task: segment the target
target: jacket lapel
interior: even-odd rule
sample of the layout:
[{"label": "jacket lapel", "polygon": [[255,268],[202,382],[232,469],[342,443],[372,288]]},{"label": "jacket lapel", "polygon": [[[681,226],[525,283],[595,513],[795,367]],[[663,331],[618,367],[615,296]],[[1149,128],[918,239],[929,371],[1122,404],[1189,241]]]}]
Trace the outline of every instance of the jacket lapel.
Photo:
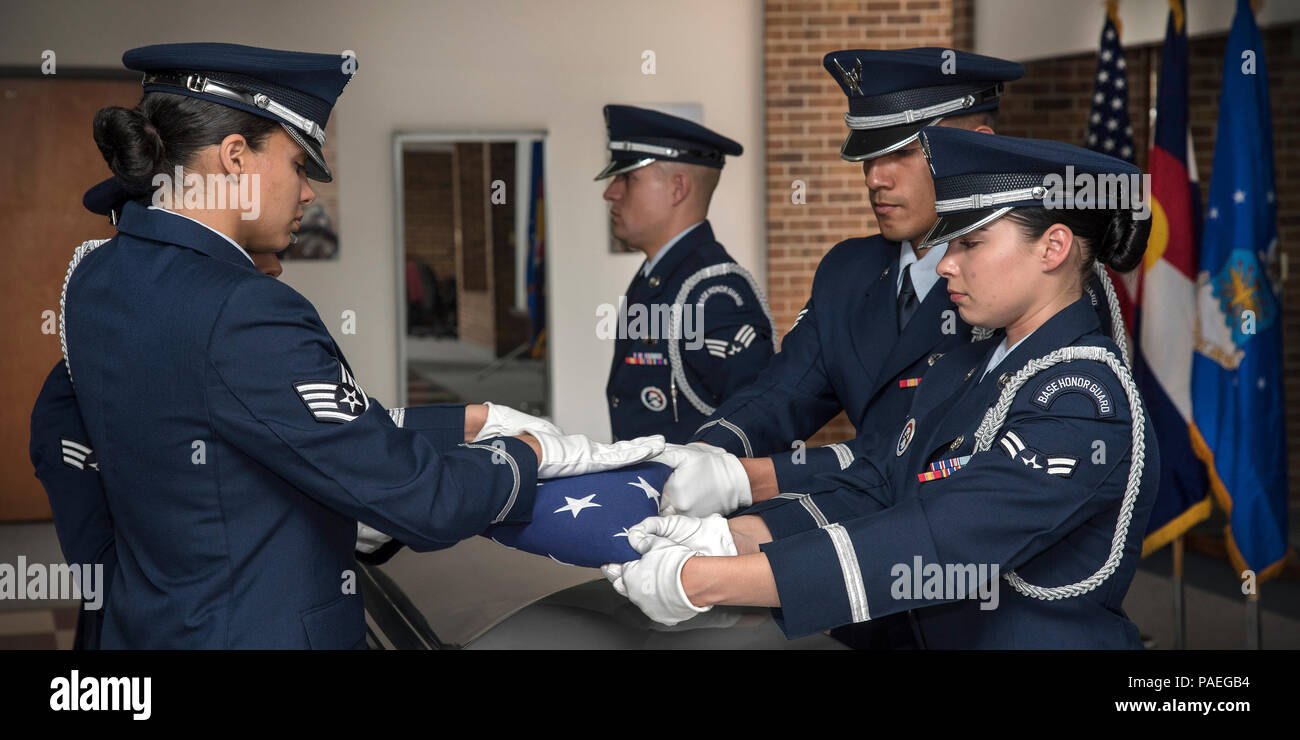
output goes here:
[{"label": "jacket lapel", "polygon": [[[882,372],[882,379],[891,378],[934,349],[945,337],[942,331],[942,312],[951,309],[956,315],[956,310],[948,297],[946,289],[946,279],[940,278],[932,287],[904,329],[896,345],[890,353]],[[967,331],[966,324],[956,317],[954,327],[958,335]]]},{"label": "jacket lapel", "polygon": [[881,371],[898,339],[895,283],[899,242],[887,241],[882,251],[888,256],[864,261],[863,273],[850,284],[869,286],[852,304],[851,341],[860,364],[872,384],[871,396],[877,392],[882,381]]}]

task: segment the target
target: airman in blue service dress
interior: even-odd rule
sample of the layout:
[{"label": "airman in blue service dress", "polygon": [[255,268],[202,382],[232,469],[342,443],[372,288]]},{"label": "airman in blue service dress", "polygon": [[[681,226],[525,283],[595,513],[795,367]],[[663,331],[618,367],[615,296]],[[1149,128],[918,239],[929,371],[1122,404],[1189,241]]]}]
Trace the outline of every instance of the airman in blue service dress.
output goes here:
[{"label": "airman in blue service dress", "polygon": [[[996,337],[951,348],[926,371],[903,421],[845,470],[819,476],[809,497],[788,496],[764,516],[775,540],[763,546],[780,594],[779,623],[790,637],[860,622],[859,645],[886,647],[963,648],[1141,648],[1140,634],[1121,607],[1141,553],[1142,533],[1157,490],[1158,452],[1141,396],[1117,345],[1103,333],[1090,298],[1085,294],[1009,349]],[[929,239],[953,239],[1019,206],[1044,206],[1043,176],[1073,165],[1077,172],[1129,175],[1138,171],[1130,164],[1069,145],[935,128],[923,134],[935,174],[939,220]],[[930,565],[998,565],[1001,576],[995,609],[984,600],[911,587],[926,580],[911,571]]]},{"label": "airman in blue service dress", "polygon": [[[114,239],[78,248],[64,285],[63,323],[65,360],[109,508],[118,562],[103,623],[102,647],[347,648],[364,646],[361,595],[346,586],[360,519],[420,550],[444,548],[497,522],[525,522],[531,514],[538,460],[530,448],[515,437],[464,445],[462,408],[386,409],[365,393],[310,302],[286,285],[266,278],[230,239],[198,222],[132,200],[124,205]],[[145,72],[145,90],[187,95],[274,119],[308,152],[308,176],[322,181],[331,177],[320,148],[328,113],[349,78],[336,55],[273,51],[225,44],[179,44],[140,48],[123,55],[127,67]]]},{"label": "airman in blue service dress", "polygon": [[[843,240],[828,252],[816,270],[810,298],[783,339],[781,348],[755,382],[723,402],[692,437],[744,457],[771,456],[781,491],[804,492],[812,476],[850,466],[863,442],[851,442],[812,449],[797,448],[842,409],[861,437],[895,428],[914,397],[921,377],[943,354],[988,334],[964,324],[946,293],[946,281],[933,274],[947,244],[936,244],[918,264],[910,244],[875,236]],[[894,151],[915,140],[919,131],[944,117],[996,109],[1003,84],[1024,75],[1020,64],[958,51],[924,48],[891,51],[847,50],[828,53],[822,62],[848,98],[847,133],[840,155],[848,161],[869,160]],[[759,504],[754,511],[761,512],[771,504]]]},{"label": "airman in blue service dress", "polygon": [[[774,352],[774,331],[764,292],[747,270],[734,261],[715,237],[708,220],[693,225],[663,248],[637,272],[620,305],[620,325],[629,329],[618,333],[606,393],[614,439],[624,439],[662,433],[669,442],[684,443],[721,403],[756,378]],[[740,156],[742,145],[693,122],[656,111],[621,105],[608,105],[605,110],[612,161],[595,179],[617,176],[661,160],[722,168],[725,156]],[[638,316],[681,317],[676,323],[660,320],[636,322]]]}]

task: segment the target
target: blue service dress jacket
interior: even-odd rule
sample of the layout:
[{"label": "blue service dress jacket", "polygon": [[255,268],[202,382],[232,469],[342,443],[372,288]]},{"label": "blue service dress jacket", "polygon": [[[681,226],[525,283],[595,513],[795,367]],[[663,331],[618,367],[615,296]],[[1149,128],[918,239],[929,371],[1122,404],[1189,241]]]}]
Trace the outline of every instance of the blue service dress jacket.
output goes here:
[{"label": "blue service dress jacket", "polygon": [[[820,476],[810,494],[782,496],[764,516],[776,539],[761,547],[771,564],[782,603],[777,619],[790,638],[851,623],[882,624],[879,646],[938,648],[1141,648],[1140,633],[1121,608],[1141,553],[1142,538],[1158,482],[1159,460],[1155,437],[1139,395],[1136,434],[1126,385],[1112,367],[1094,359],[1063,360],[1040,369],[1015,390],[1005,419],[985,450],[975,452],[977,431],[987,413],[1025,365],[1067,346],[1101,347],[1119,359],[1118,347],[1099,331],[1099,317],[1086,295],[1045,322],[987,374],[983,374],[1000,338],[951,349],[927,372],[905,420],[872,452],[857,456],[849,468]],[[942,587],[950,571],[970,568],[995,578],[998,589],[995,609],[971,587],[965,596]],[[1019,591],[1005,577],[1013,572],[1028,585],[1052,588],[1097,583],[1065,598],[1042,598]],[[1129,488],[1135,460],[1138,486]]]},{"label": "blue service dress jacket", "polygon": [[817,474],[844,469],[854,461],[856,448],[871,445],[867,440],[809,448],[803,444],[837,413],[845,410],[859,437],[866,438],[895,428],[917,393],[922,374],[944,354],[985,335],[964,322],[947,296],[946,279],[938,278],[903,329],[898,332],[897,305],[900,244],[878,235],[841,241],[822,260],[815,274],[810,298],[782,342],[782,346],[755,382],[731,396],[693,436],[692,441],[706,442],[743,457],[771,456],[781,491],[802,492]]},{"label": "blue service dress jacket", "polygon": [[524,522],[531,516],[537,461],[529,447],[512,437],[440,448],[430,437],[457,435],[456,409],[386,409],[366,395],[313,306],[291,287],[266,277],[225,237],[199,223],[134,202],[125,206],[116,237],[92,250],[79,251],[65,287],[66,360],[111,519],[118,562],[104,619],[103,648],[351,648],[364,646],[362,603],[354,583],[356,523],[359,519],[421,551],[448,547],[496,522]]},{"label": "blue service dress jacket", "polygon": [[[627,290],[620,308],[619,328],[605,394],[615,440],[662,433],[670,443],[685,443],[716,407],[757,377],[774,353],[773,328],[764,293],[749,273],[729,256],[706,221],[687,232],[645,276],[639,270]],[[669,319],[675,307],[681,318],[680,328],[674,332]]]}]

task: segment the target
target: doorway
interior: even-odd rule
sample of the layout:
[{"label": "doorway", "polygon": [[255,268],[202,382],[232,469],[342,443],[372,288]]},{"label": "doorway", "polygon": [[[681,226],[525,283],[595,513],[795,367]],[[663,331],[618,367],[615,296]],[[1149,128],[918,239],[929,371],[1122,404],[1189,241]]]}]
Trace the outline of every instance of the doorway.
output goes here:
[{"label": "doorway", "polygon": [[540,132],[470,133],[401,133],[394,136],[398,320],[400,405],[495,401],[535,415],[550,416],[546,352],[544,134]]}]

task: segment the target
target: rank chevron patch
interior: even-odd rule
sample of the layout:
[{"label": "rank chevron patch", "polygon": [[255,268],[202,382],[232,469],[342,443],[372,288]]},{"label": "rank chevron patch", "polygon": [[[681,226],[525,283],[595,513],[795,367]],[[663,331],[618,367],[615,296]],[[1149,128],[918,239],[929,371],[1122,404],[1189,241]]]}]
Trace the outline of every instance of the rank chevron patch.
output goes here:
[{"label": "rank chevron patch", "polygon": [[70,467],[81,470],[89,468],[98,472],[98,463],[94,452],[90,447],[82,443],[65,438],[61,438],[62,461]]},{"label": "rank chevron patch", "polygon": [[344,364],[340,361],[340,377],[338,382],[324,381],[299,381],[292,385],[317,422],[325,423],[344,423],[359,417],[369,406],[369,399]]},{"label": "rank chevron patch", "polygon": [[1008,431],[999,442],[1011,458],[1034,470],[1045,470],[1046,474],[1067,477],[1072,476],[1078,459],[1065,456],[1050,456],[1028,445],[1014,432]]},{"label": "rank chevron patch", "polygon": [[705,339],[706,350],[711,354],[722,359],[736,354],[747,348],[752,342],[756,335],[753,325],[744,324],[737,332],[733,340],[717,339]]}]

